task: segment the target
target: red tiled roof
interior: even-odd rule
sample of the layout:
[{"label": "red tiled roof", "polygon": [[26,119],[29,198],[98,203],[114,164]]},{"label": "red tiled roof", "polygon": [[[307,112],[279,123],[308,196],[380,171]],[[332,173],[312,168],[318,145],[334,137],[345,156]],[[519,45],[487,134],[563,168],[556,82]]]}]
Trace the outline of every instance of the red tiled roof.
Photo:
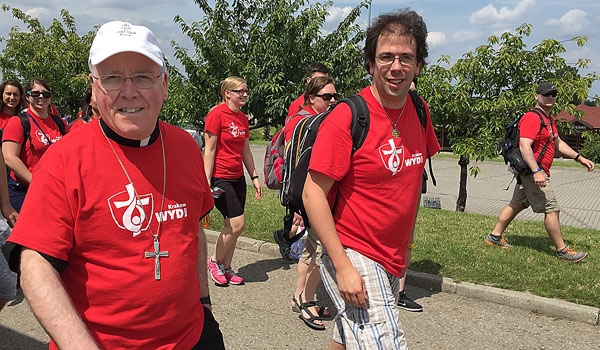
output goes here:
[{"label": "red tiled roof", "polygon": [[600,129],[600,107],[589,106],[581,104],[575,107],[578,110],[582,110],[584,113],[584,117],[581,119],[577,119],[572,115],[569,114],[565,111],[560,112],[556,117],[556,119],[564,119],[568,122],[571,122],[575,124],[581,124],[585,126],[589,129]]}]

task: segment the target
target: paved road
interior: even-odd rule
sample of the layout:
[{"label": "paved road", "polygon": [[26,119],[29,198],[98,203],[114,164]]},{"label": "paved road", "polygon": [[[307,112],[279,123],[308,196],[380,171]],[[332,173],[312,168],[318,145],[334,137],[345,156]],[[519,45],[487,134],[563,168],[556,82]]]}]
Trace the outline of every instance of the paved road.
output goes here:
[{"label": "paved road", "polygon": [[[412,350],[452,349],[474,349],[497,350],[511,349],[578,350],[600,349],[600,328],[596,326],[544,316],[536,313],[487,302],[462,297],[455,294],[433,292],[408,286],[409,294],[416,297],[424,307],[424,313],[402,312],[402,321]],[[211,285],[211,295],[214,305],[214,312],[224,334],[228,349],[325,349],[331,336],[332,321],[326,321],[327,331],[314,331],[305,326],[291,310],[291,294],[295,285],[295,265],[289,265],[276,256],[238,249],[235,258],[240,274],[246,278],[247,283],[242,286],[217,287]],[[28,350],[45,349],[48,338],[30,312],[25,301],[18,301],[16,305],[10,305],[0,312],[0,349]],[[317,295],[325,305],[331,303],[323,289],[319,289]]]}]

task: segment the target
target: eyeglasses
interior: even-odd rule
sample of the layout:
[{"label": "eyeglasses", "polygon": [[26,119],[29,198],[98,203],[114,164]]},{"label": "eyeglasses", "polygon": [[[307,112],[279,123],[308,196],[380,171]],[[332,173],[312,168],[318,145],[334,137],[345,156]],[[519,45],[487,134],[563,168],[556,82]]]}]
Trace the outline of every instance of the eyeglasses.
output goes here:
[{"label": "eyeglasses", "polygon": [[555,97],[557,96],[557,92],[555,91],[550,91],[550,92],[543,94],[542,95],[542,96],[547,97]]},{"label": "eyeglasses", "polygon": [[398,55],[394,55],[390,53],[382,53],[376,56],[377,63],[378,62],[382,65],[388,65],[393,64],[393,63],[397,58],[401,64],[407,66],[414,65],[416,62],[416,57],[412,55],[406,54]]},{"label": "eyeglasses", "polygon": [[32,97],[35,98],[39,98],[41,97],[49,99],[50,98],[54,95],[53,94],[51,91],[27,91],[27,95]]},{"label": "eyeglasses", "polygon": [[130,79],[136,88],[141,89],[147,89],[151,88],[155,86],[155,80],[163,75],[162,71],[160,74],[155,76],[151,75],[142,74],[134,75],[129,77],[117,75],[111,75],[98,77],[92,76],[95,79],[100,81],[105,90],[110,91],[120,90],[123,86],[126,80]]},{"label": "eyeglasses", "polygon": [[231,90],[229,91],[234,92],[240,95],[240,96],[249,95],[249,92],[251,92],[247,89],[240,89],[236,90]]},{"label": "eyeglasses", "polygon": [[333,97],[334,100],[338,100],[339,96],[339,94],[337,93],[326,93],[322,94],[316,94],[315,96],[319,97],[326,101],[330,101]]}]

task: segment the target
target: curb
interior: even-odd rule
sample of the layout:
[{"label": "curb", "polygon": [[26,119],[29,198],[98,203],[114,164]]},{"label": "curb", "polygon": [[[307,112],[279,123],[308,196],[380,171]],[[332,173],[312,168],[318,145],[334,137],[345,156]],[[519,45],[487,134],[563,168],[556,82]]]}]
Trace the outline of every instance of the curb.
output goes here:
[{"label": "curb", "polygon": [[[600,309],[591,306],[581,305],[561,300],[542,297],[526,293],[513,291],[465,282],[457,282],[450,278],[409,270],[407,274],[406,284],[431,291],[455,294],[460,296],[504,305],[516,308],[528,310],[532,312],[552,317],[576,321],[594,325],[600,325]],[[236,248],[259,253],[275,257],[280,257],[279,249],[277,244],[239,236]],[[216,242],[219,232],[205,229],[206,241],[212,243]]]}]

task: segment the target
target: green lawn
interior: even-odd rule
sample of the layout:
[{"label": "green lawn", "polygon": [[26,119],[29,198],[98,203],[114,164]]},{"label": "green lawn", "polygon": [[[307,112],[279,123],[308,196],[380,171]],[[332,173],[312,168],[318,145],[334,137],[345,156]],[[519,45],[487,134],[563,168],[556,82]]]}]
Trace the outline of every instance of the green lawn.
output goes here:
[{"label": "green lawn", "polygon": [[[464,281],[518,291],[528,292],[540,296],[561,299],[600,308],[600,248],[597,241],[600,231],[568,227],[563,227],[563,235],[566,242],[572,247],[589,252],[589,256],[579,264],[566,263],[556,259],[554,247],[548,237],[541,222],[515,220],[507,229],[507,239],[515,248],[509,251],[485,245],[482,240],[495,224],[496,218],[477,214],[469,214],[443,210],[420,208],[415,231],[415,246],[411,268],[413,270],[452,278],[457,281]],[[254,190],[249,186],[246,207],[246,228],[243,236],[273,243],[272,231],[282,227],[284,208],[280,206],[276,192],[265,188],[263,200],[255,200],[252,194]],[[222,227],[222,218],[216,209],[211,212],[211,224],[210,229],[219,231]]]}]

